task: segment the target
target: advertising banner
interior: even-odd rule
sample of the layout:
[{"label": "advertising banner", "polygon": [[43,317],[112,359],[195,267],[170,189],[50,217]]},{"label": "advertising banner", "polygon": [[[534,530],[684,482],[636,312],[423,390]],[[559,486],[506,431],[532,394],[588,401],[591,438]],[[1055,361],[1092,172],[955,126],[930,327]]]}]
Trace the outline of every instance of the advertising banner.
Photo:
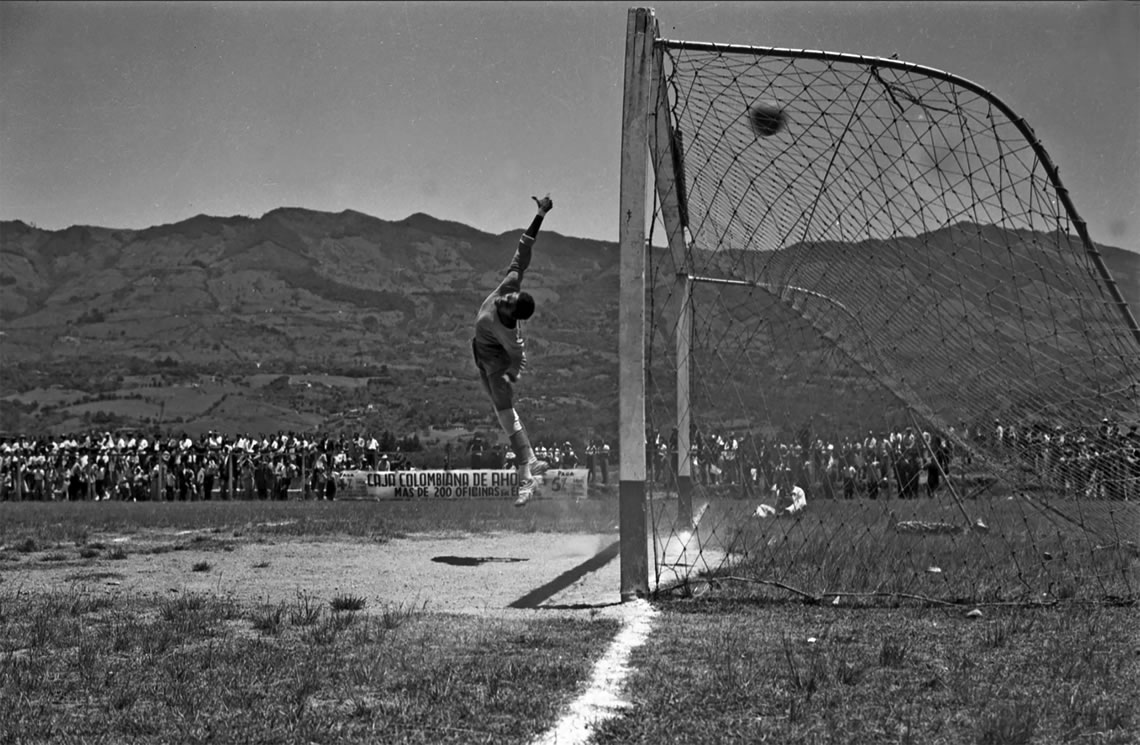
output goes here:
[{"label": "advertising banner", "polygon": [[569,498],[577,500],[587,499],[588,469],[584,468],[556,469],[552,468],[543,474],[540,479],[543,483],[541,490],[536,494],[536,498],[549,498],[558,499]]},{"label": "advertising banner", "polygon": [[[336,499],[388,500],[425,499],[515,499],[518,493],[517,473],[513,469],[493,470],[469,470],[434,470],[378,471],[352,470],[336,473],[337,485]],[[551,469],[540,478],[543,484],[535,495],[534,499],[586,498],[587,469]]]}]

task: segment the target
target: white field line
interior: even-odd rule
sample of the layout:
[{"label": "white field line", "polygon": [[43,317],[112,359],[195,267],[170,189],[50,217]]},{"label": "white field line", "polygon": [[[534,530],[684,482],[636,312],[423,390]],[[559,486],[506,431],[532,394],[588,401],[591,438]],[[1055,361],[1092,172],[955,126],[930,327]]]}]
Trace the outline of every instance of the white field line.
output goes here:
[{"label": "white field line", "polygon": [[630,703],[621,698],[622,687],[629,672],[629,659],[633,650],[645,642],[649,635],[656,612],[646,600],[635,600],[630,602],[624,624],[606,652],[596,664],[589,684],[584,692],[570,704],[567,710],[551,729],[534,741],[534,745],[578,745],[586,742],[599,722],[612,718]]}]

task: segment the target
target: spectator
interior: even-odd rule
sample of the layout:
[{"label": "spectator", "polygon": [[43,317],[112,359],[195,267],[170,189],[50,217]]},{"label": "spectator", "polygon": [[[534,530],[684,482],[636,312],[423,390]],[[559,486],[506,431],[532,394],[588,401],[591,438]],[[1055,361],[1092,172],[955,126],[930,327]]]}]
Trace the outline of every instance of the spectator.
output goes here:
[{"label": "spectator", "polygon": [[286,457],[278,456],[275,460],[273,468],[275,492],[275,499],[278,501],[286,501],[288,498],[288,491],[290,484],[290,475]]}]

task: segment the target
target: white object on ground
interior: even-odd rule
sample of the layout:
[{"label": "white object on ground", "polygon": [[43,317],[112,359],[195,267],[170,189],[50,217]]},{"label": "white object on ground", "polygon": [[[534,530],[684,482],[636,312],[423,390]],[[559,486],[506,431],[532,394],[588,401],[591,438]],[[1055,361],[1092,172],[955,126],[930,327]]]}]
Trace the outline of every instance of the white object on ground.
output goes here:
[{"label": "white object on ground", "polygon": [[779,514],[794,515],[806,508],[806,494],[800,486],[793,486],[789,494],[781,496],[775,487],[772,492],[775,503],[785,505],[778,509],[762,502],[756,509],[752,516],[760,518],[774,516]]}]

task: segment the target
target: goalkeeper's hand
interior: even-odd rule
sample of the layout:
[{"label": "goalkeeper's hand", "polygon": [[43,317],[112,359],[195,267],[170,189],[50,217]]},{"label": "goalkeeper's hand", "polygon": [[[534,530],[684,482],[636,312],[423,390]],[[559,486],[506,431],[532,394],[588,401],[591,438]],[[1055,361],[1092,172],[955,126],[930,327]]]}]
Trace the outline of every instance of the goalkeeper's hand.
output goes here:
[{"label": "goalkeeper's hand", "polygon": [[512,384],[516,383],[518,379],[518,373],[513,373],[508,371],[502,375],[503,379]]},{"label": "goalkeeper's hand", "polygon": [[553,209],[553,203],[548,192],[542,199],[532,196],[532,199],[536,202],[539,214],[544,216]]}]

